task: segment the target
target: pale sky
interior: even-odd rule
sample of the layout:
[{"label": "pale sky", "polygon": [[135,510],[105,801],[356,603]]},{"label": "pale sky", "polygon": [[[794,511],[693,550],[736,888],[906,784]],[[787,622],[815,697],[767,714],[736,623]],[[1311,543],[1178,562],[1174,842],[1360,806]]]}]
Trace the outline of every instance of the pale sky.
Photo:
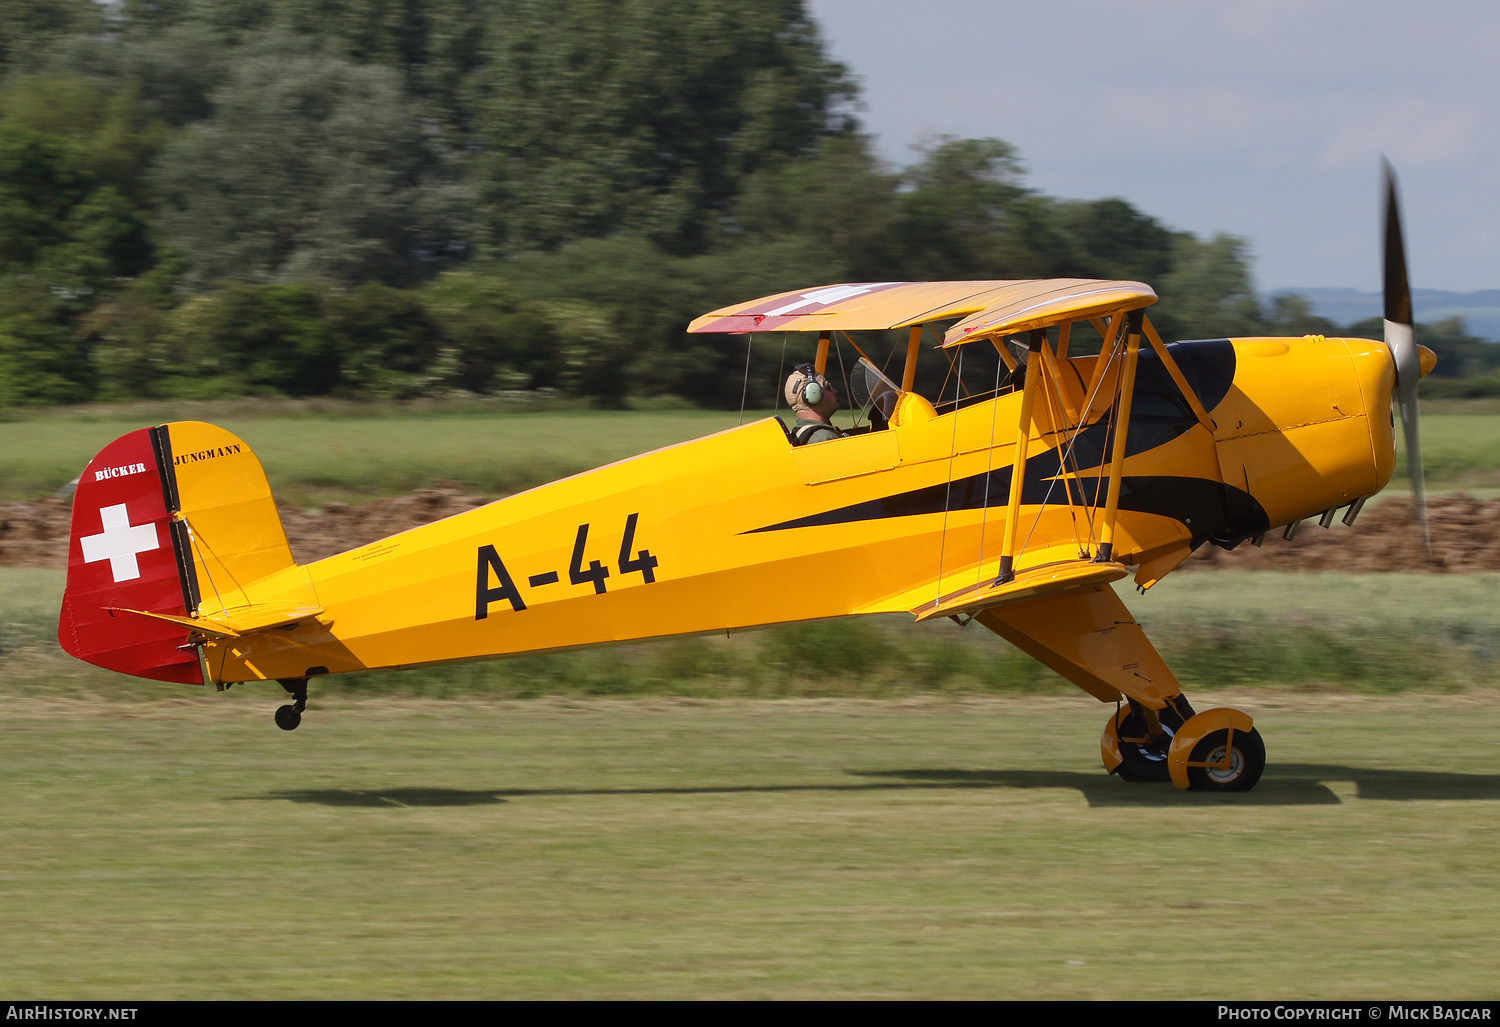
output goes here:
[{"label": "pale sky", "polygon": [[849,65],[863,86],[862,121],[884,158],[907,164],[912,144],[931,136],[1000,137],[1018,146],[1032,187],[1063,198],[1123,197],[1169,225],[1204,235],[1225,230],[1250,240],[1258,289],[1338,287],[1378,290],[1378,158],[1387,153],[1401,177],[1413,287],[1467,291],[1500,287],[1500,4],[1493,0],[989,0],[808,0],[834,56]]}]

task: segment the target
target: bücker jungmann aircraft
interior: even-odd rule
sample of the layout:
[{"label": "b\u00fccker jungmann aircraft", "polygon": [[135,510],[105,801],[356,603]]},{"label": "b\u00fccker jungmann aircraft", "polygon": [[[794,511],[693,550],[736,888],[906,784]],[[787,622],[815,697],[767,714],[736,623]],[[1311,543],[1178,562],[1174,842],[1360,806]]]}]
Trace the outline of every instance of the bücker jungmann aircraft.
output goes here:
[{"label": "b\u00fccker jungmann aircraft", "polygon": [[[690,332],[817,332],[820,374],[835,335],[906,329],[889,376],[861,349],[852,389],[868,423],[845,437],[799,446],[775,416],[586,472],[304,566],[294,563],[261,464],[242,440],[205,422],[178,422],[138,430],[113,441],[88,464],[75,494],[60,642],[71,655],[143,678],[195,684],[278,680],[295,700],[275,715],[286,730],[298,726],[312,676],[494,658],[812,619],[897,612],[978,622],[1103,702],[1116,704],[1101,738],[1104,767],[1124,778],[1205,790],[1246,791],[1261,777],[1266,751],[1249,714],[1225,707],[1198,712],[1110,585],[1128,575],[1147,590],[1205,542],[1228,547],[1317,516],[1326,528],[1342,508],[1346,524],[1391,478],[1396,460],[1392,399],[1402,415],[1416,498],[1422,500],[1415,389],[1436,358],[1415,344],[1394,183],[1386,176],[1385,342],[1317,337],[1163,342],[1144,312],[1157,296],[1141,282],[1074,280],[843,284],[771,296],[703,315]],[[938,338],[958,384],[927,399],[913,388],[925,327]],[[1082,321],[1103,337],[1098,357],[1069,355],[1071,330]],[[993,380],[963,382],[963,358]]]}]

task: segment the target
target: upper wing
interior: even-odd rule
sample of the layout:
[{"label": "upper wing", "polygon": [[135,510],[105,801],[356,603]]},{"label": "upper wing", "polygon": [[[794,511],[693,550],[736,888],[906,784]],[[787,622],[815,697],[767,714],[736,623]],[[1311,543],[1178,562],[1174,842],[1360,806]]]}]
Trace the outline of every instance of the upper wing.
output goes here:
[{"label": "upper wing", "polygon": [[1157,301],[1157,296],[1150,287],[1138,282],[1061,279],[1026,283],[1034,288],[1027,290],[1011,290],[995,297],[985,308],[953,326],[945,333],[943,346],[947,349],[981,337],[1011,334],[1048,327],[1055,324],[1145,307]]},{"label": "upper wing", "polygon": [[[950,338],[967,339],[983,324],[985,334],[992,334],[996,324],[1008,327],[1013,320],[1024,318],[1015,331],[1036,327],[1037,313],[1049,318],[1048,323],[1153,303],[1157,296],[1148,286],[1132,282],[1106,282],[1084,279],[1052,279],[1048,280],[850,283],[782,293],[722,308],[695,319],[687,329],[693,333],[714,332],[864,330],[900,328],[946,318],[967,318],[948,333]],[[971,327],[954,336],[964,324]],[[1004,315],[996,320],[991,313]]]}]

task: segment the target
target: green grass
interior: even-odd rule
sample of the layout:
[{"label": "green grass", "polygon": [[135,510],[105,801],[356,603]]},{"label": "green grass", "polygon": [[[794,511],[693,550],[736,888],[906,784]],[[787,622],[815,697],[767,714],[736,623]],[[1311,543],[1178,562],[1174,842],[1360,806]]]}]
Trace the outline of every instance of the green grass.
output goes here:
[{"label": "green grass", "polygon": [[488,664],[319,680],[299,731],[276,731],[269,713],[286,698],[274,683],[220,692],[124,679],[66,658],[53,642],[61,572],[0,569],[0,839],[0,993],[12,998],[1141,998],[1492,998],[1500,964],[1492,943],[1500,905],[1500,713],[1492,699],[1500,625],[1495,576],[1183,573],[1129,602],[1199,705],[1247,708],[1267,742],[1269,769],[1254,793],[1220,797],[1121,783],[1098,768],[1098,735],[1110,708],[1089,698],[981,629],[876,617]]},{"label": "green grass", "polygon": [[[734,426],[741,418],[737,411],[667,410],[605,411],[549,408],[526,412],[513,404],[472,402],[361,405],[346,402],[256,401],[65,409],[0,423],[0,499],[26,499],[50,494],[77,475],[93,454],[114,438],[139,427],[171,419],[206,419],[237,433],[258,453],[278,497],[302,506],[398,494],[448,479],[484,495],[502,495],[636,454]],[[1424,461],[1431,490],[1500,488],[1500,411],[1492,401],[1448,401],[1432,404],[1422,421]],[[1404,458],[1391,487],[1398,490],[1405,476]]]},{"label": "green grass", "polygon": [[1220,798],[1119,782],[1098,769],[1097,740],[1106,709],[1080,694],[1012,700],[435,703],[408,700],[325,704],[289,735],[272,727],[264,697],[234,692],[147,704],[18,700],[7,704],[0,772],[0,991],[10,998],[931,998],[1493,998],[1500,965],[1493,943],[1500,904],[1500,712],[1487,700],[1288,699],[1272,692],[1242,697],[1267,739],[1271,765],[1255,793]]},{"label": "green grass", "polygon": [[[1423,463],[1429,488],[1477,488],[1490,489],[1500,486],[1500,415],[1490,411],[1488,405],[1482,405],[1474,412],[1423,412],[1420,421]],[[1403,443],[1398,445],[1399,459],[1394,484],[1405,480],[1407,474]]]},{"label": "green grass", "polygon": [[[1120,591],[1191,697],[1204,690],[1266,686],[1375,695],[1493,690],[1500,664],[1500,574],[1432,575],[1240,572],[1176,574],[1144,596]],[[604,649],[483,663],[336,677],[316,682],[313,696],[489,698],[669,696],[706,698],[966,696],[1068,693],[1073,687],[978,625],[961,628],[947,620],[918,625],[906,614],[782,626],[724,636],[666,640]],[[0,569],[0,693],[81,697],[131,696],[149,699],[183,694],[181,686],[150,683],[102,671],[66,657],[54,642],[63,575],[57,570]]]},{"label": "green grass", "polygon": [[98,449],[129,431],[170,418],[209,420],[239,435],[255,451],[278,498],[301,505],[400,494],[447,479],[484,495],[506,494],[647,451],[736,426],[739,411],[666,410],[624,411],[566,410],[475,412],[473,405],[426,408],[381,408],[380,416],[368,416],[346,404],[327,406],[261,403],[215,413],[213,409],[143,409],[128,417],[110,409],[97,416],[84,412],[0,423],[0,499],[25,499],[50,494],[77,475]]}]

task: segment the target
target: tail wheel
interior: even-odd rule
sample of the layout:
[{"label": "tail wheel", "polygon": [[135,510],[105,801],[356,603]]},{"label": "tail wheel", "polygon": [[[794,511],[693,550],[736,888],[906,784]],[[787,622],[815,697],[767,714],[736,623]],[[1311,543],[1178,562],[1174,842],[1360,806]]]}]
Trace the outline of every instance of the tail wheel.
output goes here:
[{"label": "tail wheel", "polygon": [[1146,742],[1147,730],[1144,719],[1138,710],[1132,705],[1119,721],[1117,727],[1119,750],[1122,761],[1114,773],[1126,782],[1166,782],[1171,779],[1167,757],[1168,749],[1177,729],[1181,727],[1183,720],[1171,707],[1157,711],[1164,733],[1161,738]]},{"label": "tail wheel", "polygon": [[1257,729],[1246,731],[1235,731],[1231,741],[1227,729],[1216,730],[1204,737],[1193,749],[1187,770],[1191,790],[1230,792],[1248,791],[1258,782],[1264,770],[1266,759],[1265,746]]}]

